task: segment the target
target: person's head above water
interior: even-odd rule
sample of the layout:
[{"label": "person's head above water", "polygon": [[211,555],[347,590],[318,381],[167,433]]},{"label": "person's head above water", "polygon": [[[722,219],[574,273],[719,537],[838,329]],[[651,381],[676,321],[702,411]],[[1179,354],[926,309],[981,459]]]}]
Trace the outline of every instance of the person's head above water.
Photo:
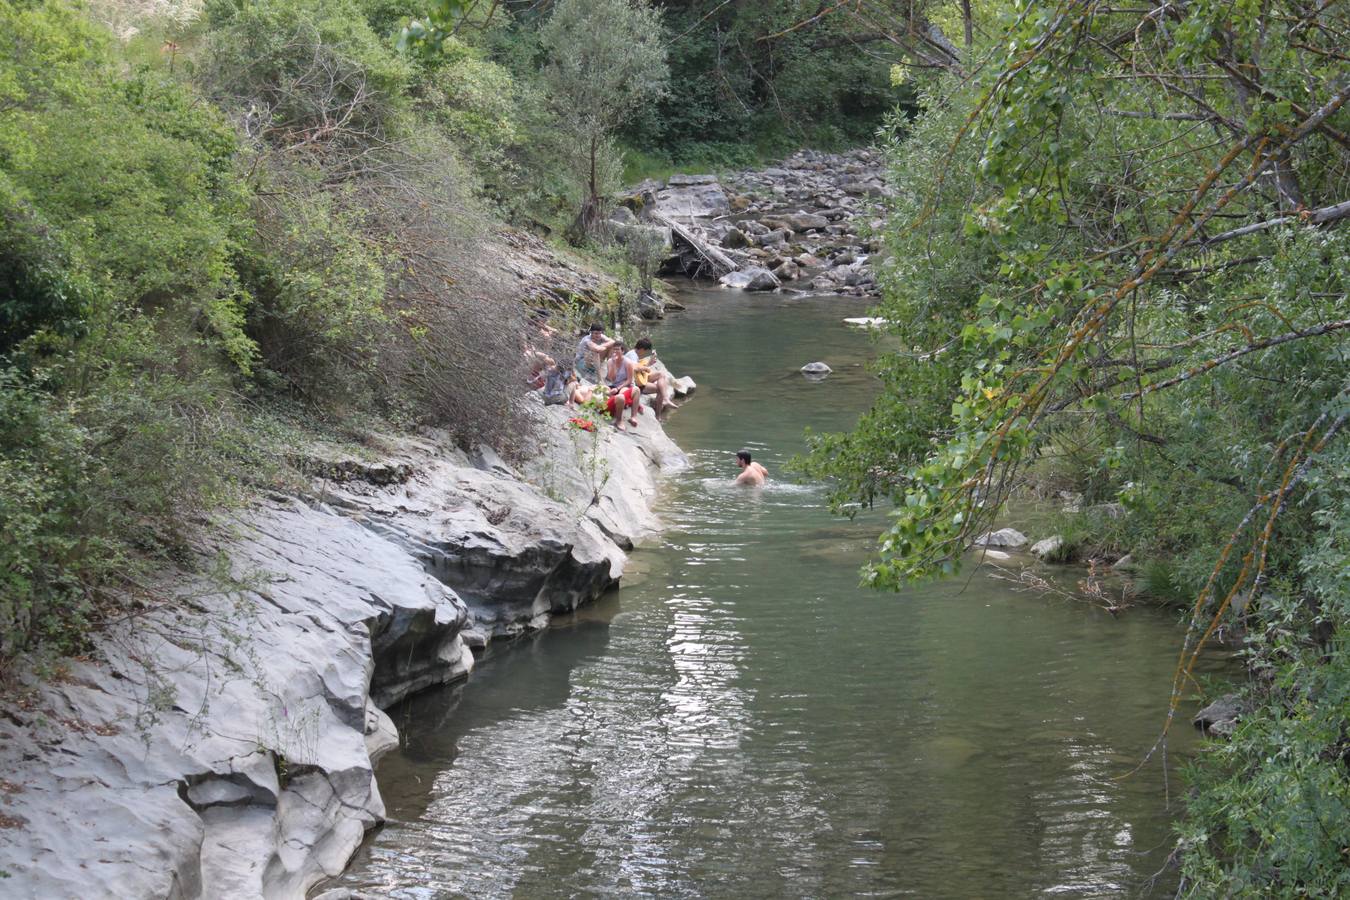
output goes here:
[{"label": "person's head above water", "polygon": [[752,456],[749,450],[743,449],[737,452],[737,456],[738,464],[743,468],[749,464],[752,460]]}]

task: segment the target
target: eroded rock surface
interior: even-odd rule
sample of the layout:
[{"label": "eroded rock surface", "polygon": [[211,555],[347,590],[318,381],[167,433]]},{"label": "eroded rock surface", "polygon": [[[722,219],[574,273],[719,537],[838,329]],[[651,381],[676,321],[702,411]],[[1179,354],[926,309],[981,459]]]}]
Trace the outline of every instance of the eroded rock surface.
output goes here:
[{"label": "eroded rock surface", "polygon": [[291,501],[269,503],[231,525],[232,534],[203,551],[229,554],[235,590],[221,590],[222,581],[200,578],[180,605],[144,611],[101,635],[94,658],[70,662],[68,673],[35,686],[31,695],[5,709],[0,731],[0,772],[7,786],[3,811],[22,825],[0,831],[0,868],[11,874],[3,883],[7,898],[298,897],[319,880],[339,873],[367,830],[384,816],[367,742],[372,693],[390,703],[421,687],[465,677],[473,661],[459,634],[469,614],[459,598],[388,541],[330,510]]},{"label": "eroded rock surface", "polygon": [[649,411],[621,434],[606,426],[591,435],[569,425],[570,410],[538,405],[540,445],[520,472],[485,447],[470,455],[450,448],[438,435],[393,439],[378,460],[314,459],[319,493],[305,501],[274,497],[219,529],[200,547],[203,572],[217,559],[228,560],[228,575],[195,576],[178,604],[140,611],[100,635],[96,652],[0,708],[0,872],[0,893],[7,898],[302,898],[317,882],[340,873],[366,833],[384,814],[372,761],[398,742],[385,708],[416,690],[466,677],[474,665],[471,645],[547,624],[549,617],[595,598],[618,581],[627,549],[660,528],[651,511],[659,473],[686,463]]}]

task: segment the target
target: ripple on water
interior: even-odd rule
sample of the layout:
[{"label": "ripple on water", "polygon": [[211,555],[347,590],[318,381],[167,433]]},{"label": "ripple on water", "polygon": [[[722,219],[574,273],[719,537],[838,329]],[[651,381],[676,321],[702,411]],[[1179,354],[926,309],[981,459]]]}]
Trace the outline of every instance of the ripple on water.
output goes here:
[{"label": "ripple on water", "polygon": [[[867,406],[873,386],[853,365],[873,353],[868,337],[839,325],[849,301],[794,300],[790,317],[774,301],[723,293],[691,296],[683,320],[654,334],[663,352],[703,384],[701,395],[671,419],[672,434],[690,454],[691,466],[671,478],[661,502],[664,537],[633,559],[644,575],[604,608],[623,610],[496,652],[465,687],[421,698],[395,714],[407,744],[379,769],[392,823],[370,843],[343,884],[395,898],[621,896],[699,897],[970,896],[1113,896],[1142,890],[1166,858],[1170,832],[1157,765],[1120,781],[1151,746],[1165,709],[1178,635],[1170,618],[1139,609],[1117,619],[1089,606],[1013,592],[1008,584],[979,576],[883,598],[857,589],[858,571],[886,518],[864,511],[854,523],[829,518],[822,488],[790,483],[784,463],[803,448],[802,428],[846,429]],[[772,473],[762,490],[734,486],[734,449],[748,446]],[[798,356],[823,359],[851,376],[814,384],[781,375]],[[1175,734],[1172,755],[1185,752],[1191,736]]]}]

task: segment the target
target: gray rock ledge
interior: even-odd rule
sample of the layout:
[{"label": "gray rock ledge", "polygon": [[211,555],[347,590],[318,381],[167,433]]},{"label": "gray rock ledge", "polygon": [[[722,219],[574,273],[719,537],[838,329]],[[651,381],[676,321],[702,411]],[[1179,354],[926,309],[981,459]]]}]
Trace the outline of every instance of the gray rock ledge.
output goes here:
[{"label": "gray rock ledge", "polygon": [[449,448],[439,435],[400,439],[379,463],[325,466],[321,495],[308,501],[272,498],[215,529],[201,559],[225,559],[234,581],[173,578],[176,605],[145,610],[100,634],[95,651],[55,678],[31,683],[22,699],[0,703],[0,868],[5,898],[302,898],[314,885],[341,872],[365,835],[385,815],[372,761],[398,742],[385,708],[415,691],[467,677],[484,638],[545,626],[551,615],[592,600],[619,580],[626,549],[656,533],[660,526],[651,513],[659,473],[686,463],[648,411],[632,431],[589,434],[567,426],[568,410],[540,407],[542,443],[525,471],[515,471],[486,447],[471,456]]}]

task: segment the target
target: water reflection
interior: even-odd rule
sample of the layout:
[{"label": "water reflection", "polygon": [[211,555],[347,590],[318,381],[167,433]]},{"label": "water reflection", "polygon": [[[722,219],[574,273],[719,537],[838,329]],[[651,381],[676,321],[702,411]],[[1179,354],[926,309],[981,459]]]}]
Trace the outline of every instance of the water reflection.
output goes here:
[{"label": "water reflection", "polygon": [[[690,296],[686,318],[657,337],[664,355],[700,381],[703,395],[680,411],[670,427],[693,463],[672,481],[662,507],[664,541],[634,557],[637,576],[617,596],[567,628],[497,654],[463,689],[417,702],[401,712],[408,745],[379,770],[392,820],[343,883],[390,897],[725,896],[741,897],[1118,895],[1146,890],[1168,854],[1169,818],[1158,761],[1121,781],[1152,744],[1165,706],[1178,634],[1169,616],[1139,609],[1117,619],[1088,605],[1022,593],[982,575],[887,598],[857,588],[857,572],[885,518],[870,512],[849,523],[829,518],[820,489],[787,483],[782,465],[802,447],[801,427],[848,428],[875,388],[856,366],[872,352],[865,335],[837,322],[859,312],[838,301],[796,301],[789,319],[772,299],[710,294]],[[749,444],[774,477],[762,491],[733,487],[734,451]],[[820,358],[844,375],[815,385],[783,373]],[[1185,752],[1191,736],[1177,734],[1172,752]]]}]

